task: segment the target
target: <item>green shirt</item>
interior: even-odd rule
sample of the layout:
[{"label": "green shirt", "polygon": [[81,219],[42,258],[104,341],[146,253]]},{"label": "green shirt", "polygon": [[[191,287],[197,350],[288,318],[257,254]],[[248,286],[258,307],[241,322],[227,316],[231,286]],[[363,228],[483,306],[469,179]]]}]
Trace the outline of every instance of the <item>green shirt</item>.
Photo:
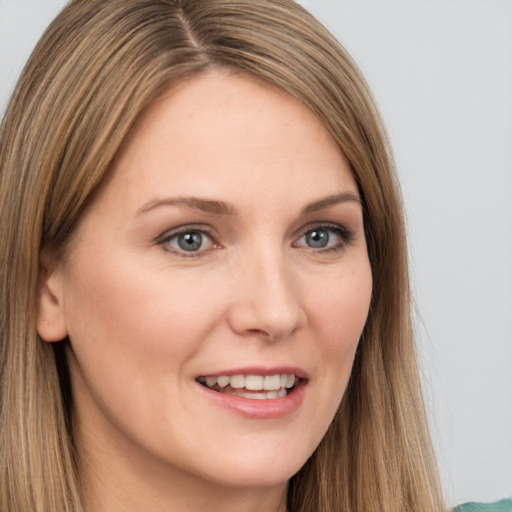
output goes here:
[{"label": "green shirt", "polygon": [[455,509],[454,512],[512,512],[512,499],[505,499],[497,502],[485,504],[486,503],[468,503],[460,506]]}]

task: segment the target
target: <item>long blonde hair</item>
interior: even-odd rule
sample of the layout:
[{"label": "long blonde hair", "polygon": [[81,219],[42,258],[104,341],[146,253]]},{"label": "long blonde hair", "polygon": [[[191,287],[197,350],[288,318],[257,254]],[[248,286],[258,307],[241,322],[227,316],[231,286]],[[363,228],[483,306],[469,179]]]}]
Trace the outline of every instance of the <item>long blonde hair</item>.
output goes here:
[{"label": "long blonde hair", "polygon": [[73,439],[72,404],[63,347],[42,342],[35,329],[37,290],[42,258],[49,254],[59,258],[81,214],[102,182],[117,151],[138,116],[165,87],[214,67],[226,67],[278,86],[309,107],[326,126],[349,161],[363,199],[365,229],[374,282],[372,302],[348,388],[336,416],[321,445],[289,484],[288,509],[294,512],[390,512],[411,511],[440,512],[444,509],[422,401],[412,334],[406,248],[401,202],[386,135],[372,97],[354,62],[319,22],[291,0],[73,0],[46,31],[26,66],[3,119],[0,137],[0,284],[2,301],[0,312],[0,510],[7,512],[48,511],[76,512],[83,510]]}]

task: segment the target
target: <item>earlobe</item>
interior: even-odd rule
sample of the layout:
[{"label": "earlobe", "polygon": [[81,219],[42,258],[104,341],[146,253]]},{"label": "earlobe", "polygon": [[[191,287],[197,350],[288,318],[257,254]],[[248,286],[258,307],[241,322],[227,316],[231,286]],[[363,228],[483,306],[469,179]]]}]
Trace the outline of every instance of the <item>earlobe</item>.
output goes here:
[{"label": "earlobe", "polygon": [[40,277],[38,293],[37,329],[38,333],[43,340],[47,342],[55,342],[63,340],[68,335],[67,331],[63,306],[63,302],[62,291],[59,277],[55,272],[42,269]]}]

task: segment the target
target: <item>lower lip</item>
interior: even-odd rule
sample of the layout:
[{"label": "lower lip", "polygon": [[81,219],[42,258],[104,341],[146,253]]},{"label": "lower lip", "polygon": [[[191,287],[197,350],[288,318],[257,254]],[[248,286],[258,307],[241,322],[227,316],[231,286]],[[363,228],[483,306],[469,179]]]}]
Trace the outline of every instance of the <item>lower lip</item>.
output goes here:
[{"label": "lower lip", "polygon": [[270,399],[249,399],[244,397],[222,393],[210,389],[198,383],[198,385],[206,395],[211,400],[218,405],[233,411],[249,419],[276,419],[291,414],[299,408],[305,396],[306,380],[301,380],[294,390],[282,398]]}]

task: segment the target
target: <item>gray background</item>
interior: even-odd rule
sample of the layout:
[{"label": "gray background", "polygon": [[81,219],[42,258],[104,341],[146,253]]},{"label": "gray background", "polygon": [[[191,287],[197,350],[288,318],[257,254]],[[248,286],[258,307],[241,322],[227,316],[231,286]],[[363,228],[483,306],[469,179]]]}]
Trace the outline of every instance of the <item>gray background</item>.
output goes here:
[{"label": "gray background", "polygon": [[[512,494],[512,67],[512,2],[508,0],[302,0],[302,4],[320,18],[350,51],[363,70],[380,104],[394,147],[407,210],[413,285],[418,310],[417,331],[424,364],[426,397],[446,495],[450,504],[471,500],[490,500]],[[0,0],[0,114],[26,58],[46,25],[66,2],[59,0]]]}]

